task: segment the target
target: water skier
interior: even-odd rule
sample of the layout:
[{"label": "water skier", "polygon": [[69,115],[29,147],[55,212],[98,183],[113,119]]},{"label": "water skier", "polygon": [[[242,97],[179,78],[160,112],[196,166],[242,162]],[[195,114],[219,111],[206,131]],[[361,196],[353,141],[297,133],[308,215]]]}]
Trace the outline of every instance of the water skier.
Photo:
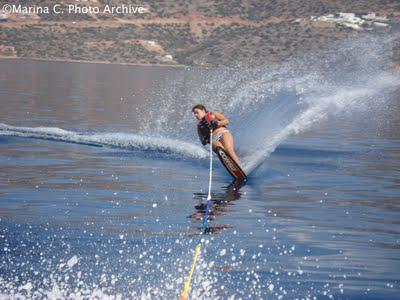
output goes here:
[{"label": "water skier", "polygon": [[194,116],[200,121],[197,127],[199,137],[202,144],[205,145],[210,142],[210,129],[214,130],[213,131],[212,138],[212,145],[214,152],[218,146],[219,147],[223,148],[232,158],[239,166],[240,160],[236,153],[234,149],[233,142],[233,138],[231,132],[225,127],[229,124],[229,120],[222,114],[218,112],[209,112],[202,104],[196,104],[192,109]]}]

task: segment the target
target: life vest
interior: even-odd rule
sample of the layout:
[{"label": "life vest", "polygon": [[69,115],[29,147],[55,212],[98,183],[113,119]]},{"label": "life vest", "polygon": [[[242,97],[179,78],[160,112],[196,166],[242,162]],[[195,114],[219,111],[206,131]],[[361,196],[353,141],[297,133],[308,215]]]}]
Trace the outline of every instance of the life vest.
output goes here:
[{"label": "life vest", "polygon": [[207,142],[207,144],[210,140],[210,130],[208,124],[208,123],[204,118],[198,123],[198,127],[199,131],[204,138]]},{"label": "life vest", "polygon": [[[209,124],[212,124],[210,123],[216,119],[212,117],[212,112],[207,112],[206,114],[200,122],[199,121],[198,128],[200,132],[207,142],[208,144],[210,141],[210,133]],[[224,127],[226,128],[226,126],[221,126],[217,128]]]}]

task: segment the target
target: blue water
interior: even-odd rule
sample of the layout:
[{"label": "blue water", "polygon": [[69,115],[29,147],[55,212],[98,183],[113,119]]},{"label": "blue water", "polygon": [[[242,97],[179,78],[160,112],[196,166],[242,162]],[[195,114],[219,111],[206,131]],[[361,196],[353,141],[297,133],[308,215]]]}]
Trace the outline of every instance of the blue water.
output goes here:
[{"label": "blue water", "polygon": [[196,139],[195,121],[190,112],[191,104],[208,99],[208,106],[222,111],[230,118],[236,146],[251,179],[239,191],[226,188],[232,179],[215,157],[211,198],[215,200],[210,220],[210,235],[203,235],[202,252],[194,274],[190,296],[195,299],[397,299],[400,291],[400,115],[398,75],[375,67],[365,78],[357,77],[358,82],[318,81],[310,83],[315,74],[288,78],[278,81],[268,79],[287,70],[271,70],[261,77],[262,70],[251,71],[204,70],[4,60],[0,62],[0,100],[3,108],[0,114],[0,292],[2,298],[91,298],[175,299],[179,297],[189,271],[200,230],[202,213],[201,204],[205,204],[208,190],[208,151]]}]

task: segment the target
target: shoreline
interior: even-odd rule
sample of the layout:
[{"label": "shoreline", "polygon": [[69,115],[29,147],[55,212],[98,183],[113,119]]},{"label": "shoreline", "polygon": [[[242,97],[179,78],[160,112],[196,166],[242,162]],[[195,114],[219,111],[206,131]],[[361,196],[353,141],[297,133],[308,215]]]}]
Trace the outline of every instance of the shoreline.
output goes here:
[{"label": "shoreline", "polygon": [[[57,59],[51,58],[53,59],[42,58],[26,57],[4,56],[0,55],[0,60],[11,60],[32,61],[55,62],[71,63],[84,64],[110,65],[128,66],[145,67],[176,68],[176,69],[191,68],[201,67],[210,68],[210,66],[196,66],[177,64],[172,65],[168,64],[160,64],[128,63],[118,62],[98,61],[94,60],[94,61],[79,60],[67,59]],[[400,71],[400,64],[396,61],[390,61],[385,65],[391,70]]]},{"label": "shoreline", "polygon": [[167,67],[178,68],[183,68],[188,67],[188,66],[180,64],[151,64],[129,63],[117,62],[99,61],[93,60],[95,61],[76,60],[70,59],[56,59],[52,58],[50,59],[44,58],[24,57],[8,56],[4,56],[0,55],[0,60],[27,60],[36,61],[59,62],[74,63],[87,64],[91,64],[116,65],[146,67],[159,67],[163,68]]}]

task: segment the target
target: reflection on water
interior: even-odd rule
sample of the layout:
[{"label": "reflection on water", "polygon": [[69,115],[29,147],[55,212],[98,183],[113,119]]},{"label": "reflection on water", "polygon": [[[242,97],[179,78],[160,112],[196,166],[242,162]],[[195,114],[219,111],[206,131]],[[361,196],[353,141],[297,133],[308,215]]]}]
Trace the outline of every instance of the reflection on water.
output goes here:
[{"label": "reflection on water", "polygon": [[[306,132],[293,136],[280,145],[272,155],[251,174],[248,184],[242,187],[226,186],[230,177],[216,159],[213,187],[213,204],[210,219],[210,235],[204,235],[206,246],[193,280],[191,296],[200,299],[256,298],[281,299],[309,298],[326,299],[396,299],[400,291],[400,215],[400,125],[398,100],[394,98],[384,124],[372,118],[345,116],[341,119],[328,119]],[[0,290],[1,298],[103,298],[107,296],[126,298],[178,298],[189,266],[203,216],[208,180],[208,165],[206,159],[173,152],[132,150],[106,146],[102,147],[4,134],[0,137]],[[146,89],[158,88],[158,82],[173,80],[178,72],[167,69],[19,61],[0,61],[0,102],[5,109],[0,111],[0,123],[15,126],[52,126],[86,134],[110,132],[140,134],[143,117],[136,114],[146,107]],[[196,141],[185,139],[189,144]]]},{"label": "reflection on water", "polygon": [[211,204],[203,201],[208,198],[208,194],[202,193],[193,193],[193,199],[198,199],[198,204],[194,208],[196,209],[196,213],[194,213],[189,217],[198,220],[203,220],[203,222],[207,222],[207,226],[204,228],[200,228],[200,233],[209,234],[214,234],[219,233],[222,229],[229,228],[230,226],[222,224],[217,225],[213,224],[209,224],[213,220],[215,220],[217,216],[221,216],[229,214],[229,206],[231,206],[233,201],[240,199],[241,195],[240,190],[245,184],[245,182],[239,181],[233,181],[231,184],[224,188],[224,193],[219,193],[211,194]]}]

